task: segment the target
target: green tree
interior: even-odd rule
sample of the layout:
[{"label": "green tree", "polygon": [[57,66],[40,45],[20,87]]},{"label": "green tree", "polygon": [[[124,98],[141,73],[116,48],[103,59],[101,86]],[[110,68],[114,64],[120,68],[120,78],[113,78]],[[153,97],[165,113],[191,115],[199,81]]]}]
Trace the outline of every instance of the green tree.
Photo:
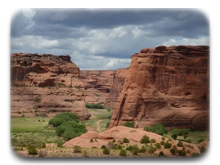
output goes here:
[{"label": "green tree", "polygon": [[146,143],[150,143],[150,140],[148,136],[144,135],[141,140],[140,139],[141,144]]}]

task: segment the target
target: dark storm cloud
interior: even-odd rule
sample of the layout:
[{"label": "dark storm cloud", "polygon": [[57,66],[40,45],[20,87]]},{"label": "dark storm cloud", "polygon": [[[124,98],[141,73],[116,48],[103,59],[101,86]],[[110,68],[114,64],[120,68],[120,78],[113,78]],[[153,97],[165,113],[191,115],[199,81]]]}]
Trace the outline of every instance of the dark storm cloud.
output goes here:
[{"label": "dark storm cloud", "polygon": [[[97,29],[108,29],[120,26],[133,25],[143,26],[143,28],[141,29],[151,32],[151,36],[158,35],[177,35],[185,37],[191,37],[200,35],[202,33],[207,36],[208,32],[208,24],[202,13],[191,10],[149,10],[139,9],[141,10],[134,9],[112,10],[114,9],[100,10],[83,10],[77,9],[73,10],[67,9],[68,10],[58,9],[59,10],[51,9],[36,9],[36,14],[33,18],[35,25],[32,30],[25,30],[25,26],[29,23],[24,17],[22,21],[22,14],[18,14],[18,19],[14,19],[14,24],[17,25],[12,27],[12,35],[16,35],[16,31],[22,35],[26,34],[50,36],[51,37],[81,37],[85,34],[77,32],[76,28]],[[73,33],[70,34],[71,30]]]},{"label": "dark storm cloud", "polygon": [[[202,13],[196,10],[180,10],[168,9],[164,10],[158,9],[30,9],[26,11],[23,10],[17,13],[12,20],[11,27],[11,53],[16,52],[51,53],[56,55],[61,54],[69,54],[79,67],[87,68],[94,68],[93,60],[98,61],[99,65],[107,69],[110,69],[121,66],[124,61],[127,65],[131,55],[146,47],[154,47],[162,44],[169,45],[187,44],[192,45],[205,44],[209,44],[209,25],[208,21]],[[82,66],[86,63],[86,67]]]}]

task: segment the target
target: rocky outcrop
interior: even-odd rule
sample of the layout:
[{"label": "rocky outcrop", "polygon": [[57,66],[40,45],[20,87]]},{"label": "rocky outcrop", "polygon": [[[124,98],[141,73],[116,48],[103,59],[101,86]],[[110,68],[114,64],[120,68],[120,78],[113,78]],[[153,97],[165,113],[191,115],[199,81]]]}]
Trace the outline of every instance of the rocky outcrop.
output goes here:
[{"label": "rocky outcrop", "polygon": [[125,77],[127,73],[128,69],[126,68],[122,69],[119,69],[114,72],[113,77],[113,81],[112,85],[110,89],[109,96],[107,99],[106,105],[112,106],[112,105],[114,106],[117,100],[117,99],[123,88]]},{"label": "rocky outcrop", "polygon": [[80,70],[75,64],[70,61],[70,56],[57,56],[45,54],[44,55],[30,54],[16,53],[11,55],[11,116],[53,116],[61,112],[76,112],[80,116],[82,120],[88,119],[90,115],[88,111],[85,106],[85,101],[84,86],[83,82],[79,79],[80,75]]},{"label": "rocky outcrop", "polygon": [[146,125],[151,125],[157,123],[162,123],[167,127],[177,127],[197,129],[207,129],[209,125],[209,46],[172,46],[168,47],[160,46],[159,47],[147,49],[143,49],[138,53],[132,56],[132,61],[128,70],[128,73],[125,79],[125,83],[116,103],[114,109],[110,124],[110,127],[121,125],[126,121],[135,121],[137,127],[142,127]]},{"label": "rocky outcrop", "polygon": [[[112,86],[113,80],[113,75],[115,71],[111,70],[82,70],[80,73],[80,78],[82,81],[84,85],[85,102],[88,103],[101,103],[107,105],[107,101],[109,97],[110,90]],[[112,106],[111,104],[110,106]]]}]

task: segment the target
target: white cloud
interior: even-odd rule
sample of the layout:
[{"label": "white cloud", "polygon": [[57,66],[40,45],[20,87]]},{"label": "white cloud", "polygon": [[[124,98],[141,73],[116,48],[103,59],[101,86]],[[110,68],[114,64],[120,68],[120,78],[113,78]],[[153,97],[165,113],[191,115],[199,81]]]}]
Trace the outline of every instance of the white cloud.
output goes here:
[{"label": "white cloud", "polygon": [[209,37],[201,37],[197,39],[185,38],[174,38],[170,39],[162,44],[167,46],[176,45],[209,45]]},{"label": "white cloud", "polygon": [[128,33],[124,27],[116,27],[118,28],[114,28],[111,32],[110,30],[109,37],[110,39],[111,37],[111,39],[124,37],[124,36],[128,34],[126,33]]},{"label": "white cloud", "polygon": [[17,47],[22,47],[29,48],[27,47],[31,48],[30,47],[37,49],[51,48],[52,47],[60,45],[58,44],[60,43],[56,40],[51,40],[44,38],[40,36],[39,36],[25,35],[27,36],[18,37],[20,38],[15,38],[12,40],[11,41],[11,45]]},{"label": "white cloud", "polygon": [[31,18],[35,16],[36,12],[34,9],[27,8],[22,10],[23,15],[27,18]]}]

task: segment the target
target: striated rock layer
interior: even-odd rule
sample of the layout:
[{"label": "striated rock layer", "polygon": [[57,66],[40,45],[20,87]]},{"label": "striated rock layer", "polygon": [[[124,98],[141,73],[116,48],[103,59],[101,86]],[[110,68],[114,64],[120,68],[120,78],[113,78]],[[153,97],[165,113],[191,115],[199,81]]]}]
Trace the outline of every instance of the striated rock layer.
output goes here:
[{"label": "striated rock layer", "polygon": [[85,106],[85,101],[84,86],[83,82],[79,79],[80,75],[80,71],[78,67],[70,61],[70,56],[57,56],[46,54],[41,55],[33,54],[16,53],[11,55],[11,116],[53,116],[58,113],[63,112],[76,112],[80,116],[82,120],[88,119],[90,115],[88,111]]},{"label": "striated rock layer", "polygon": [[[80,78],[84,85],[85,102],[88,103],[95,103],[93,104],[101,103],[105,105],[106,105],[107,99],[109,98],[110,90],[112,86],[113,80],[113,74],[116,72],[112,70],[83,70],[81,71],[80,72]],[[114,106],[111,104],[111,105],[107,104],[110,106]]]},{"label": "striated rock layer", "polygon": [[119,69],[114,72],[113,75],[112,79],[113,83],[112,81],[112,87],[111,85],[109,95],[106,101],[106,105],[112,106],[112,105],[114,106],[117,100],[117,99],[123,88],[124,83],[126,74],[127,74],[128,69],[122,68],[124,69]]},{"label": "striated rock layer", "polygon": [[162,46],[154,48],[144,49],[132,56],[132,60],[126,76],[122,92],[120,94],[115,105],[110,124],[110,128],[114,126],[121,125],[126,121],[135,121],[136,127],[141,127],[158,123],[162,123],[167,127],[191,128],[196,130],[207,129],[209,125],[209,46],[172,46],[168,47]]}]

